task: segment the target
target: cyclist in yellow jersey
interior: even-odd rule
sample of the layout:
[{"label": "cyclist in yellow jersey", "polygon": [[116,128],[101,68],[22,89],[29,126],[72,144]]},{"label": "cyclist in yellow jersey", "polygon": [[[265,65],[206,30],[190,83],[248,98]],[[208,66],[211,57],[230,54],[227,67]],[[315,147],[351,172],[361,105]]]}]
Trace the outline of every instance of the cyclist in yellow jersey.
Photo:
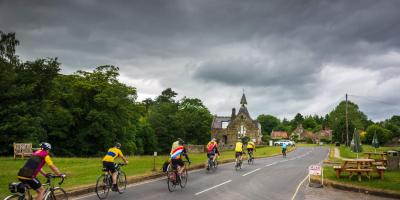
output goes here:
[{"label": "cyclist in yellow jersey", "polygon": [[112,191],[117,191],[117,187],[116,183],[117,175],[114,160],[118,157],[119,157],[123,160],[125,164],[129,164],[127,160],[120,149],[121,145],[120,143],[117,143],[113,146],[115,147],[110,148],[107,153],[104,157],[102,161],[103,161],[103,167],[105,168],[112,173],[112,183],[113,181]]},{"label": "cyclist in yellow jersey", "polygon": [[250,141],[247,143],[246,149],[247,148],[249,158],[251,158],[255,150],[256,145],[255,144],[254,142]]},{"label": "cyclist in yellow jersey", "polygon": [[255,151],[256,146],[254,142],[250,141],[247,143],[247,148],[248,152],[252,152]]},{"label": "cyclist in yellow jersey", "polygon": [[238,157],[240,161],[242,160],[243,148],[243,144],[241,140],[242,139],[238,139],[238,140],[235,145],[235,153],[236,163],[238,160],[237,161]]}]

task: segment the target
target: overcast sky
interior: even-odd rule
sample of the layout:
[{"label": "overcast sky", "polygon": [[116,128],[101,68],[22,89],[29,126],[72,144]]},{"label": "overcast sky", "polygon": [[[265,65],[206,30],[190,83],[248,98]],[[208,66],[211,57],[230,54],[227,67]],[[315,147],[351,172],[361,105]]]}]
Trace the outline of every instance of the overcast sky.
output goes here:
[{"label": "overcast sky", "polygon": [[349,97],[373,120],[382,120],[400,112],[400,0],[323,1],[279,0],[270,1],[214,0],[106,1],[89,0],[47,1],[17,1],[0,0],[0,29],[4,32],[15,32],[21,43],[16,53],[24,60],[48,57],[59,57],[63,74],[70,74],[79,69],[91,70],[100,65],[109,64],[120,67],[120,81],[137,88],[139,100],[159,95],[162,90],[170,87],[181,96],[200,98],[213,114],[230,115],[232,107],[238,108],[243,87],[246,94],[249,111],[253,118],[261,114],[270,114],[291,119],[297,113],[326,115],[343,99],[346,93],[353,94]]}]

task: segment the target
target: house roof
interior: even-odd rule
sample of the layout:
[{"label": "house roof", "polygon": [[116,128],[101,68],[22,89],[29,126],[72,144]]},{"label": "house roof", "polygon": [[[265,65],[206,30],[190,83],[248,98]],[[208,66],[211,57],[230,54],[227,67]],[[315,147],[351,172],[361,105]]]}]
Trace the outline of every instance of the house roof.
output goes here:
[{"label": "house roof", "polygon": [[284,131],[272,131],[271,134],[271,138],[288,138],[288,133]]}]

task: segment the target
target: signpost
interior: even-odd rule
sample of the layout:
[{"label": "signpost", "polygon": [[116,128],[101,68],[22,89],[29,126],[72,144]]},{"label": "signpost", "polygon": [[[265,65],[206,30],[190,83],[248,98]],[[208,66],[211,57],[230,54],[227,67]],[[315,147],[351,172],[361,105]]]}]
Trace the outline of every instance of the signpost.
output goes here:
[{"label": "signpost", "polygon": [[155,165],[155,161],[157,154],[157,152],[154,152],[153,157],[153,171],[156,171]]},{"label": "signpost", "polygon": [[309,168],[309,184],[311,187],[311,176],[321,176],[321,186],[323,186],[323,170],[322,166],[318,165],[310,165]]}]

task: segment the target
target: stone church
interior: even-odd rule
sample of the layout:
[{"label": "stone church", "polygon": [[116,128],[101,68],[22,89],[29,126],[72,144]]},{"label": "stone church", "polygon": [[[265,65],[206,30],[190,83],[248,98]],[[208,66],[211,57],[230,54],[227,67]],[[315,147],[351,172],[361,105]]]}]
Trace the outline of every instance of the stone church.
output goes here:
[{"label": "stone church", "polygon": [[244,92],[240,102],[241,106],[237,114],[235,108],[232,109],[232,113],[230,117],[228,116],[214,116],[213,121],[211,127],[211,138],[216,138],[222,145],[226,145],[230,146],[236,143],[237,139],[243,137],[248,136],[254,143],[260,144],[262,135],[261,132],[261,124],[257,120],[253,120],[250,115],[247,109],[246,104],[247,106],[247,102]]}]

